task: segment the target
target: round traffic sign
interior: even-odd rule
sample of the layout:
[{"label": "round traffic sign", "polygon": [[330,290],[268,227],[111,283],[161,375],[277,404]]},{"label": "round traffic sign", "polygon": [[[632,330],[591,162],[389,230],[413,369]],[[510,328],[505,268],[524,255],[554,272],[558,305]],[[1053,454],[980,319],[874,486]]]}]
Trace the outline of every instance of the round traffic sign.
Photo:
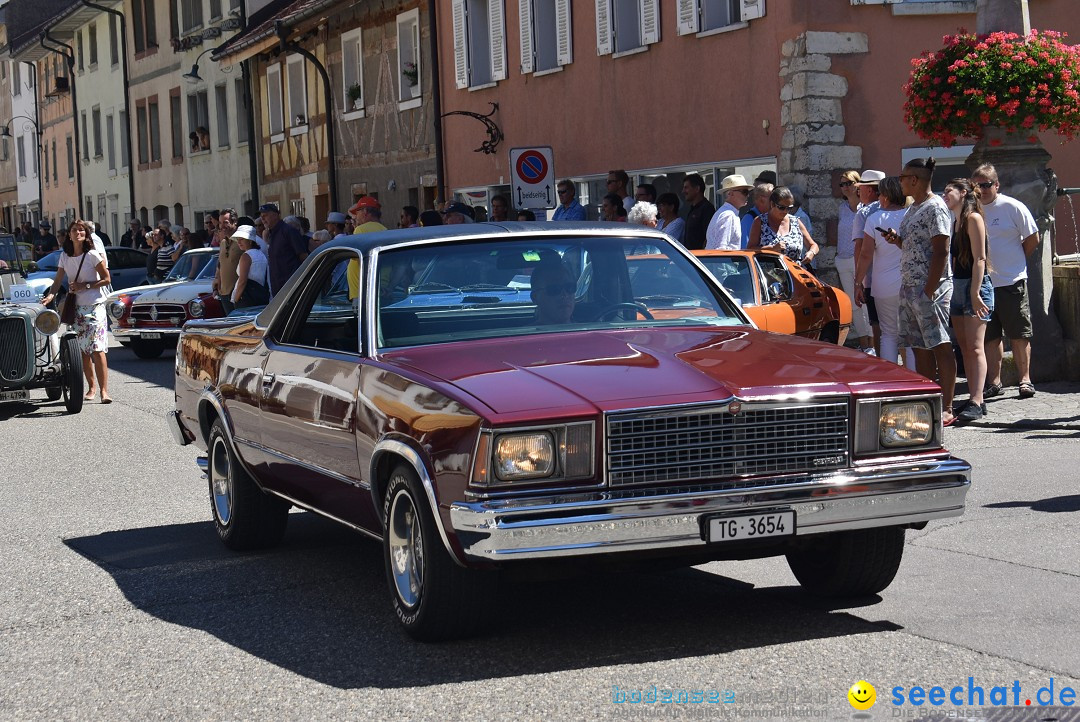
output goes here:
[{"label": "round traffic sign", "polygon": [[539,183],[545,179],[548,173],[548,164],[544,155],[534,150],[527,150],[518,157],[516,165],[517,176],[526,183],[533,184]]}]

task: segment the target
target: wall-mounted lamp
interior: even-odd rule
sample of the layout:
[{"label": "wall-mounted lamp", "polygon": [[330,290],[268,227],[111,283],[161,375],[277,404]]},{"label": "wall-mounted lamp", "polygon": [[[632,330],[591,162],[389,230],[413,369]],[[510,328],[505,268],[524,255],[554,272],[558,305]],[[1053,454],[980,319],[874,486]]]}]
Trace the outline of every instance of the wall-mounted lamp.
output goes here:
[{"label": "wall-mounted lamp", "polygon": [[206,54],[215,49],[216,48],[208,48],[199,54],[195,62],[188,73],[185,73],[181,76],[190,83],[193,84],[200,82],[203,80],[199,74],[198,65],[200,59]]}]

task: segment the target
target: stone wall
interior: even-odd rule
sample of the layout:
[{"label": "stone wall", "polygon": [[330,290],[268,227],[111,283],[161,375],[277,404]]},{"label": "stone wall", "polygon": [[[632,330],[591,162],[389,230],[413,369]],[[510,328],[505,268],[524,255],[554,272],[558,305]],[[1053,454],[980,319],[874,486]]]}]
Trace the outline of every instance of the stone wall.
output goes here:
[{"label": "stone wall", "polygon": [[780,75],[783,82],[781,89],[781,121],[784,127],[778,171],[781,182],[802,191],[805,200],[804,207],[814,223],[813,237],[822,249],[817,268],[826,281],[838,285],[833,265],[836,248],[827,246],[826,225],[837,218],[839,201],[833,196],[833,172],[862,168],[862,150],[860,146],[847,145],[842,100],[849,93],[848,80],[831,72],[833,55],[868,53],[868,39],[864,33],[807,31],[783,43]]}]

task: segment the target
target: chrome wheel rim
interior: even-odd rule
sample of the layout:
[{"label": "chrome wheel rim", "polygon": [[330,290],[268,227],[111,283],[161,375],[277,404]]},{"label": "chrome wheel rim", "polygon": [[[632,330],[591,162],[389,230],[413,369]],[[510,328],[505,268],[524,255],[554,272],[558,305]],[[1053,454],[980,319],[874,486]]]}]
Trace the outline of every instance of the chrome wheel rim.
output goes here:
[{"label": "chrome wheel rim", "polygon": [[397,596],[404,605],[411,608],[419,603],[423,589],[424,562],[423,553],[423,541],[418,512],[409,494],[400,491],[393,499],[388,522],[389,549],[391,568]]},{"label": "chrome wheel rim", "polygon": [[211,456],[209,472],[210,489],[214,511],[217,521],[223,526],[227,526],[231,522],[232,501],[230,478],[230,457],[225,441],[219,437],[215,442]]}]

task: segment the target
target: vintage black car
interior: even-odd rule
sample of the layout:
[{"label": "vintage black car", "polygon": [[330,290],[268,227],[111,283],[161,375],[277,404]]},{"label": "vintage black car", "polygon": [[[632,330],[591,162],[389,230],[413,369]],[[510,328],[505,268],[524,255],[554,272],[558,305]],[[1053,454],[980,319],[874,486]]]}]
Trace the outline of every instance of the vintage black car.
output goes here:
[{"label": "vintage black car", "polygon": [[24,261],[19,258],[14,238],[9,235],[0,235],[0,402],[29,401],[31,389],[45,389],[47,398],[54,401],[63,397],[69,413],[79,413],[83,404],[84,386],[81,355],[75,334],[71,332],[61,333],[61,322],[58,313],[40,304],[38,292],[27,284]]}]

